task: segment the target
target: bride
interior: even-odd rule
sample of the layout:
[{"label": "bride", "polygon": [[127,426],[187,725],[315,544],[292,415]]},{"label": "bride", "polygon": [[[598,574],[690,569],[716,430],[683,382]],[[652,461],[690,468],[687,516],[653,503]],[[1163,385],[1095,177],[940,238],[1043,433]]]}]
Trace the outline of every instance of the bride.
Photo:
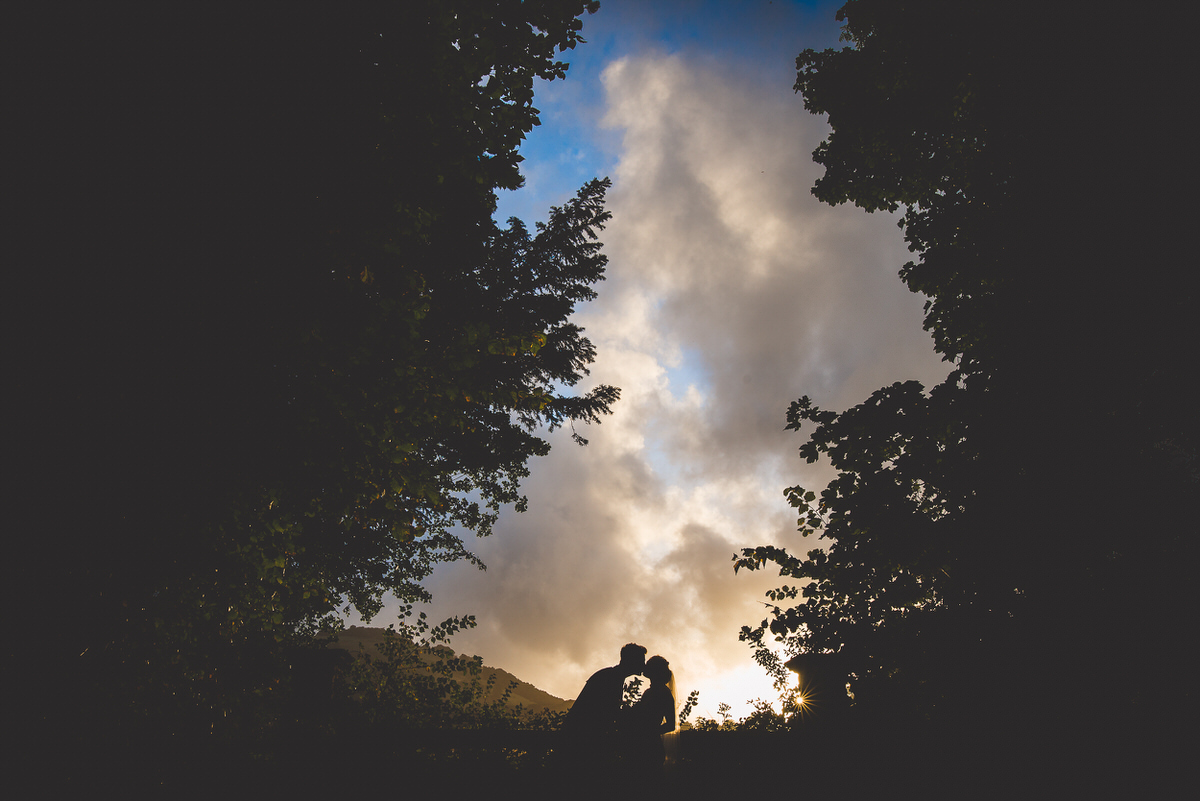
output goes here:
[{"label": "bride", "polygon": [[660,656],[654,656],[646,661],[643,674],[650,682],[650,686],[628,712],[629,760],[632,768],[639,772],[653,775],[661,772],[667,754],[662,737],[676,729],[675,682],[668,661]]}]

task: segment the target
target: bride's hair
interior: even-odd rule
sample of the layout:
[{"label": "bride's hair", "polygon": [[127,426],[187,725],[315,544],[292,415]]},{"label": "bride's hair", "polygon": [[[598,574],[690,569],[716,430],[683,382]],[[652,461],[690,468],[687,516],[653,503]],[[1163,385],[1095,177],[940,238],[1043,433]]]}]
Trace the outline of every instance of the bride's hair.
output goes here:
[{"label": "bride's hair", "polygon": [[643,674],[653,681],[655,675],[662,675],[666,677],[666,681],[672,680],[673,676],[668,662],[663,656],[651,656],[647,661]]}]

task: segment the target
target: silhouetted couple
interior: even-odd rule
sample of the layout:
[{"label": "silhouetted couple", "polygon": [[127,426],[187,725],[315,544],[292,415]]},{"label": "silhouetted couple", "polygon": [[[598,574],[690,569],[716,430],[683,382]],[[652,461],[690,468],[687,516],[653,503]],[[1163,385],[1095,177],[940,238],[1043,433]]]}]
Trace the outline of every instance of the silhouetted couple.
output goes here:
[{"label": "silhouetted couple", "polygon": [[[566,767],[581,774],[592,774],[602,778],[613,773],[634,774],[650,777],[660,774],[666,757],[662,735],[675,730],[676,722],[674,679],[667,660],[658,655],[646,660],[646,647],[630,643],[621,649],[619,665],[598,670],[588,681],[571,708],[564,724],[564,747]],[[645,675],[651,685],[629,709],[621,709],[625,680],[635,675]]]}]

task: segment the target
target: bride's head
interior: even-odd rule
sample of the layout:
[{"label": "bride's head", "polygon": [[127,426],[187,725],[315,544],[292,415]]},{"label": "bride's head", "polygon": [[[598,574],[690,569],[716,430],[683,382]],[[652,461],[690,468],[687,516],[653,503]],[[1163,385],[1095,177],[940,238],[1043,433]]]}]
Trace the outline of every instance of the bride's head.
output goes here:
[{"label": "bride's head", "polygon": [[643,675],[650,680],[652,684],[668,684],[673,677],[668,661],[664,658],[660,656],[654,656],[647,660]]}]

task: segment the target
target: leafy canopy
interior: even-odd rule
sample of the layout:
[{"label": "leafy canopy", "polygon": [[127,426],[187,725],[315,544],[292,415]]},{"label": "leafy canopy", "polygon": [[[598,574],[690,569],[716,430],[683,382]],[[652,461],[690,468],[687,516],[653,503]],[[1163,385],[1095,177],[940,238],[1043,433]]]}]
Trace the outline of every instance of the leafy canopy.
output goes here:
[{"label": "leafy canopy", "polygon": [[[503,506],[525,507],[518,488],[530,458],[549,451],[538,429],[599,421],[619,395],[612,386],[574,393],[596,351],[570,316],[603,277],[604,180],[591,181],[531,233],[518,220],[495,224],[496,190],[520,187],[518,144],[538,121],[533,81],[564,78],[568,66],[556,57],[582,42],[580,16],[599,4],[572,0],[416,2],[239,10],[236,16],[202,7],[86,8],[29,18],[22,64],[58,102],[24,118],[36,181],[30,181],[30,208],[57,210],[38,218],[25,274],[41,276],[41,289],[17,319],[30,434],[20,442],[31,509],[23,552],[28,574],[57,577],[43,615],[71,622],[69,635],[52,647],[66,685],[155,717],[187,711],[205,722],[283,692],[290,649],[343,609],[373,616],[388,592],[407,603],[428,598],[420,583],[439,562],[473,558],[463,541],[465,531],[487,535]],[[80,478],[64,505],[58,478],[65,464]],[[15,585],[27,599],[45,595],[27,579]]]},{"label": "leafy canopy", "polygon": [[[1000,710],[1013,717],[1067,707],[1075,712],[1116,715],[1162,711],[1162,694],[1137,681],[1111,683],[1112,676],[1138,676],[1151,664],[1174,698],[1194,698],[1176,648],[1175,621],[1195,615],[1184,567],[1196,559],[1189,511],[1197,500],[1196,418],[1186,399],[1199,357],[1196,338],[1185,330],[1197,296],[1195,271],[1182,270],[1181,211],[1172,188],[1186,150],[1177,108],[1184,46],[1129,27],[1118,15],[1079,15],[1076,9],[1023,3],[851,0],[838,12],[849,47],[799,54],[796,89],[811,112],[827,115],[832,132],[813,154],[827,170],[812,191],[827,203],[852,202],[868,211],[904,209],[900,223],[915,258],[899,272],[909,289],[927,296],[925,327],[953,368],[946,381],[928,391],[915,382],[896,383],[842,414],[821,409],[807,396],[790,406],[787,428],[813,427],[801,454],[809,463],[827,457],[838,475],[822,492],[788,488],[802,535],[819,534],[823,545],[801,558],[775,546],[744,550],[735,567],[757,570],[772,562],[791,583],[773,592],[769,618],[741,633],[781,681],[787,674],[769,646],[776,639],[787,653],[841,653],[849,660],[856,704],[901,707],[928,717]],[[1118,97],[1154,146],[1137,148],[1137,167],[1122,164],[1131,144],[1114,118]]]}]

